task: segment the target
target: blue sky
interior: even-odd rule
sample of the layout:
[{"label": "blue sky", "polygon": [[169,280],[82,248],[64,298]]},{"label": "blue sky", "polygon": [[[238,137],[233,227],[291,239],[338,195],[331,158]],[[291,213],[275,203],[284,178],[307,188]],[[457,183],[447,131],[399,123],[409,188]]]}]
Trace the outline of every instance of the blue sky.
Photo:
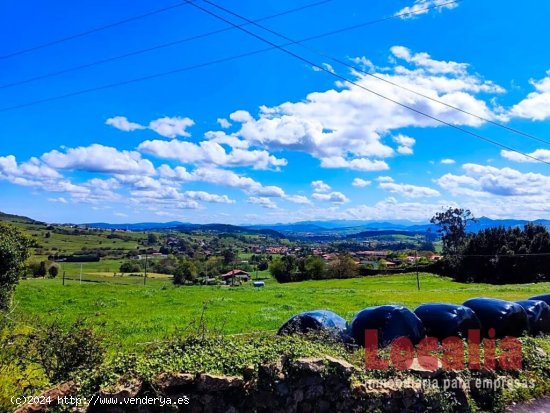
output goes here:
[{"label": "blue sky", "polygon": [[[0,210],[52,222],[125,222],[178,220],[196,222],[263,223],[319,219],[426,220],[443,207],[457,205],[470,209],[478,216],[533,219],[550,217],[550,182],[549,165],[482,141],[366,92],[366,88],[549,163],[550,144],[514,133],[369,76],[365,72],[550,142],[550,34],[546,28],[550,3],[526,2],[520,6],[494,1],[413,0],[360,2],[334,0],[261,22],[264,26],[297,40],[409,11],[417,13],[306,42],[310,50],[294,45],[287,48],[326,70],[320,69],[276,50],[128,84],[41,103],[37,101],[239,55],[270,46],[236,29],[79,70],[15,85],[29,79],[221,29],[229,25],[188,4],[75,39],[13,56],[9,54],[171,5],[177,2],[83,0],[79,2],[4,2],[0,7],[0,36],[5,40],[0,47]],[[252,20],[313,3],[305,1],[221,1],[217,3]],[[280,45],[289,42],[249,24],[246,28]],[[200,0],[198,4],[241,25],[239,20]],[[346,62],[359,71],[330,60],[327,55]],[[331,70],[353,83],[347,83],[330,74]]]}]

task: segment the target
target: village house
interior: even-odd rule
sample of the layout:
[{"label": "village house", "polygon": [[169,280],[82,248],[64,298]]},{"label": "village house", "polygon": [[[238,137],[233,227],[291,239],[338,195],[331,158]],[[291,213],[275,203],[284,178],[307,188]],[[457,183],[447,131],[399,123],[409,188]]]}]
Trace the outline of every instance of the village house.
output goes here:
[{"label": "village house", "polygon": [[358,256],[366,258],[384,258],[388,256],[388,251],[360,251],[355,254]]},{"label": "village house", "polygon": [[405,260],[406,260],[407,263],[415,263],[415,262],[420,260],[423,257],[417,256],[407,256]]},{"label": "village house", "polygon": [[239,269],[235,269],[221,275],[222,279],[227,282],[236,279],[243,281],[249,281],[251,277],[249,273],[243,270]]},{"label": "village house", "polygon": [[387,268],[393,268],[397,266],[398,265],[394,262],[383,259],[379,261],[379,263]]}]

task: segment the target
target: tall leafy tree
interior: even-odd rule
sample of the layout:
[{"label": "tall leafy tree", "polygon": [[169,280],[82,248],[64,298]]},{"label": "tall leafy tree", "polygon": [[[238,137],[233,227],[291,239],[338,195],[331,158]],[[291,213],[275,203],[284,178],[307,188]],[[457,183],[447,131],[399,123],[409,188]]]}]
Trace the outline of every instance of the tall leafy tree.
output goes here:
[{"label": "tall leafy tree", "polygon": [[5,224],[0,224],[0,310],[5,310],[10,306],[13,293],[18,282],[21,273],[23,272],[26,260],[29,256],[32,243],[31,239],[13,227]]},{"label": "tall leafy tree", "polygon": [[185,283],[185,281],[194,281],[198,275],[198,271],[196,266],[194,262],[188,259],[182,259],[178,264],[175,270],[173,280],[173,284],[180,285]]},{"label": "tall leafy tree", "polygon": [[443,253],[446,255],[454,255],[459,254],[461,250],[464,246],[467,239],[467,234],[466,230],[467,226],[470,222],[475,222],[475,219],[470,210],[459,208],[449,208],[445,211],[436,213],[429,222],[433,223],[439,227],[438,231],[441,236],[443,244]]}]

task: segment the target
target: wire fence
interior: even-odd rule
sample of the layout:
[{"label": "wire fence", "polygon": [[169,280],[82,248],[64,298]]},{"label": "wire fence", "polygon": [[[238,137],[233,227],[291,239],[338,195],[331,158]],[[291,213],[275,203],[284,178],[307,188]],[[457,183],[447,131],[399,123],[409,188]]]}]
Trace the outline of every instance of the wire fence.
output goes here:
[{"label": "wire fence", "polygon": [[60,280],[63,285],[73,284],[77,283],[82,284],[86,283],[91,284],[103,284],[126,285],[155,285],[172,284],[172,276],[168,275],[162,276],[157,275],[153,276],[144,276],[144,274],[114,274],[110,275],[102,274],[84,273],[81,275],[72,271],[61,274]]}]

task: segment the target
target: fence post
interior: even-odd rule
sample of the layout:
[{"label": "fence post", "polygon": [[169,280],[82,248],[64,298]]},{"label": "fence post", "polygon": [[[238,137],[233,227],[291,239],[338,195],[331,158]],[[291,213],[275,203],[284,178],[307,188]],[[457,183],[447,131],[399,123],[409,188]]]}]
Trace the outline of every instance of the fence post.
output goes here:
[{"label": "fence post", "polygon": [[144,285],[146,285],[147,273],[148,256],[147,252],[146,251],[145,258],[145,262],[144,279]]},{"label": "fence post", "polygon": [[420,290],[420,283],[418,267],[418,251],[415,251],[415,261],[416,271],[417,285],[417,289]]},{"label": "fence post", "polygon": [[63,271],[62,278],[62,285],[65,285],[65,271]]}]

